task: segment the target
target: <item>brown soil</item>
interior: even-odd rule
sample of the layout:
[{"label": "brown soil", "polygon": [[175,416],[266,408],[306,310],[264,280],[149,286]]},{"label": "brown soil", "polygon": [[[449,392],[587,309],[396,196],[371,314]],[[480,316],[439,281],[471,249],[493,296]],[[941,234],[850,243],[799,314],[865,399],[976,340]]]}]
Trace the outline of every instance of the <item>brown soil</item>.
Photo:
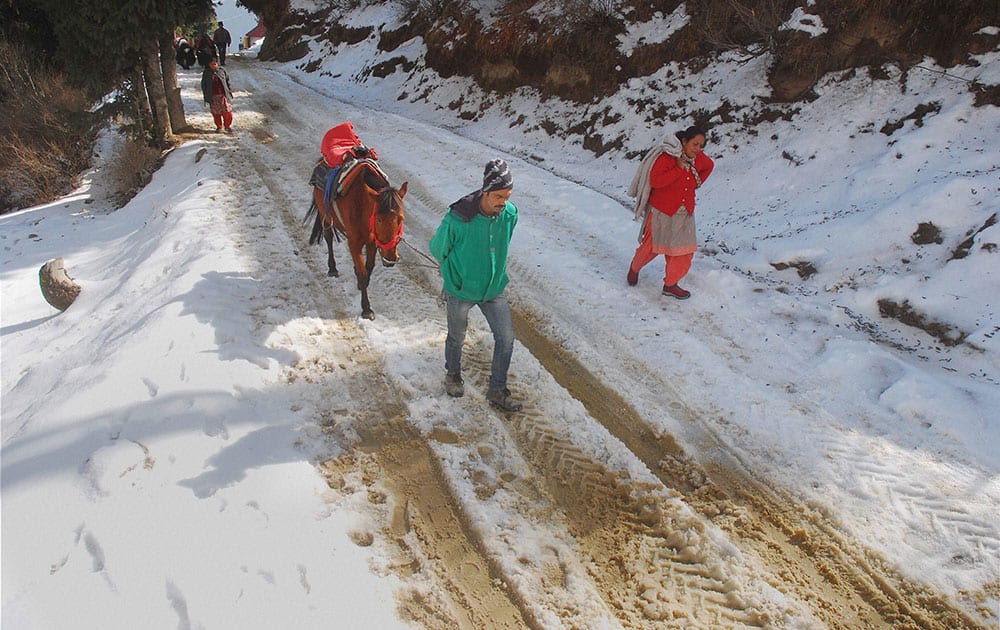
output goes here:
[{"label": "brown soil", "polygon": [[978,627],[964,613],[923,586],[904,578],[876,553],[839,531],[837,527],[788,493],[756,479],[735,461],[726,466],[715,462],[704,468],[685,454],[670,435],[656,435],[638,412],[614,391],[608,388],[576,359],[541,335],[531,313],[519,312],[514,319],[518,338],[556,379],[660,478],[664,485],[681,493],[687,503],[722,529],[730,540],[747,552],[757,555],[785,580],[778,588],[810,603],[812,612],[830,628],[901,627],[953,629]]},{"label": "brown soil", "polygon": [[[543,19],[529,10],[538,3],[530,0],[509,0],[492,22],[483,23],[458,0],[429,3],[414,3],[406,26],[381,34],[380,49],[390,52],[402,42],[419,35],[427,42],[427,64],[444,77],[456,75],[472,76],[483,89],[505,93],[520,87],[534,87],[544,94],[584,103],[615,92],[624,81],[651,73],[669,62],[704,65],[711,56],[724,50],[743,50],[755,55],[767,50],[775,56],[769,76],[775,102],[791,102],[808,97],[816,81],[828,72],[894,63],[907,70],[930,56],[946,68],[968,61],[970,55],[989,50],[997,37],[980,34],[981,28],[1000,22],[1000,5],[959,0],[938,1],[922,0],[901,4],[860,2],[821,3],[808,11],[819,16],[828,32],[815,37],[796,30],[778,30],[796,3],[783,0],[754,3],[713,0],[688,7],[690,21],[667,41],[641,46],[627,56],[618,51],[616,36],[625,31],[622,15],[638,21],[649,19],[654,12],[671,13],[680,3],[630,0],[611,12],[607,3],[565,3],[562,14]],[[271,32],[260,55],[263,59],[285,61],[299,59],[306,54],[300,37],[305,34],[322,37],[334,43],[353,42],[367,34],[332,23],[323,25],[331,14],[329,9],[313,15],[287,13],[287,5],[268,6],[265,21]],[[971,86],[981,104],[996,103],[994,86]]]}]

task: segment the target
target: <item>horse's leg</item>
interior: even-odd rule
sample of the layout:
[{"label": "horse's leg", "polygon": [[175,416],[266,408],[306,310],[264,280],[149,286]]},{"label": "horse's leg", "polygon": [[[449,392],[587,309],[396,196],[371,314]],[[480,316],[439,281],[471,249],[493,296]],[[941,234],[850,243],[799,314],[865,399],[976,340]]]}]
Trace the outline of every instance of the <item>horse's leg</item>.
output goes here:
[{"label": "horse's leg", "polygon": [[316,217],[309,241],[310,245],[320,243],[320,238],[325,239],[328,251],[328,277],[339,277],[333,252],[333,229],[328,220],[331,214],[330,209],[323,196],[323,190],[313,186],[313,202],[309,212],[316,211]]},{"label": "horse's leg", "polygon": [[332,227],[326,227],[324,230],[324,236],[328,251],[328,277],[339,277],[339,273],[337,269],[333,251],[333,231]]},{"label": "horse's leg", "polygon": [[364,246],[365,256],[365,270],[364,287],[361,291],[362,293],[362,303],[363,311],[367,311],[368,314],[367,319],[374,319],[374,313],[370,306],[368,295],[368,288],[375,263],[375,256],[377,249],[374,243],[369,243]]},{"label": "horse's leg", "polygon": [[378,249],[374,243],[368,243],[365,248],[366,256],[366,270],[369,277],[370,278],[375,265],[375,257]]},{"label": "horse's leg", "polygon": [[375,319],[375,314],[372,310],[371,302],[368,301],[368,271],[365,266],[364,251],[364,245],[348,239],[347,246],[351,251],[351,260],[354,264],[354,274],[358,281],[358,291],[361,291],[361,316],[367,319]]},{"label": "horse's leg", "polygon": [[349,243],[357,279],[357,285],[361,295],[362,317],[369,320],[374,319],[374,313],[371,307],[368,295],[368,289],[370,274],[372,266],[365,261],[364,244],[355,244]]}]

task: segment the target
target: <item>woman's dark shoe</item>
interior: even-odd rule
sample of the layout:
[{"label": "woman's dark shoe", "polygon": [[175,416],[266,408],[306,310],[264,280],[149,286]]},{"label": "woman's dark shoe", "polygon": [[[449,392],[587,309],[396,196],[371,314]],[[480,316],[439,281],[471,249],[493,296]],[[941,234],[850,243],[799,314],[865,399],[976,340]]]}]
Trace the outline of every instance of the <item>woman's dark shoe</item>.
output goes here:
[{"label": "woman's dark shoe", "polygon": [[662,292],[665,295],[669,295],[681,300],[689,298],[691,294],[690,292],[681,288],[677,285],[664,285]]},{"label": "woman's dark shoe", "polygon": [[630,267],[627,274],[627,282],[629,286],[635,286],[638,282],[638,272],[634,271]]}]

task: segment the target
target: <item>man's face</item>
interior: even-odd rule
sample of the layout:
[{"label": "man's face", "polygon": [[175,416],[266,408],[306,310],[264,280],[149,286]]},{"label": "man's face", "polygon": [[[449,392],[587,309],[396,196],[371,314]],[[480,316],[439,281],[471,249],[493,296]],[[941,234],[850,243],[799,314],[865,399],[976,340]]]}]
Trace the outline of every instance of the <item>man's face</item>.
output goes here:
[{"label": "man's face", "polygon": [[481,199],[481,208],[484,213],[491,216],[499,214],[504,208],[507,202],[510,198],[512,194],[512,189],[503,189],[494,191],[484,192]]}]

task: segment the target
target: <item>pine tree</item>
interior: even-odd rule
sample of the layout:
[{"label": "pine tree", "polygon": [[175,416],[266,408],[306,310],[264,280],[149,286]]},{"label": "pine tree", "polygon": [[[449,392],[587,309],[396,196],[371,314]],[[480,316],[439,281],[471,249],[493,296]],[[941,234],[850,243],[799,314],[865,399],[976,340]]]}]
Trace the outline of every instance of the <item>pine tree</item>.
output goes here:
[{"label": "pine tree", "polygon": [[[148,99],[152,118],[148,127],[142,121],[138,121],[153,145],[162,146],[166,141],[169,130],[178,130],[186,125],[177,87],[172,34],[169,47],[163,45],[165,33],[171,34],[178,25],[209,20],[214,14],[212,0],[20,0],[28,4],[34,3],[46,13],[52,23],[57,42],[56,53],[70,73],[96,97],[137,76],[142,77],[142,82],[132,86],[145,94],[134,94],[141,102]],[[181,113],[181,120],[176,122],[169,120],[170,110]],[[163,66],[168,63],[174,72],[163,73]],[[168,106],[168,97],[174,103]]]}]

